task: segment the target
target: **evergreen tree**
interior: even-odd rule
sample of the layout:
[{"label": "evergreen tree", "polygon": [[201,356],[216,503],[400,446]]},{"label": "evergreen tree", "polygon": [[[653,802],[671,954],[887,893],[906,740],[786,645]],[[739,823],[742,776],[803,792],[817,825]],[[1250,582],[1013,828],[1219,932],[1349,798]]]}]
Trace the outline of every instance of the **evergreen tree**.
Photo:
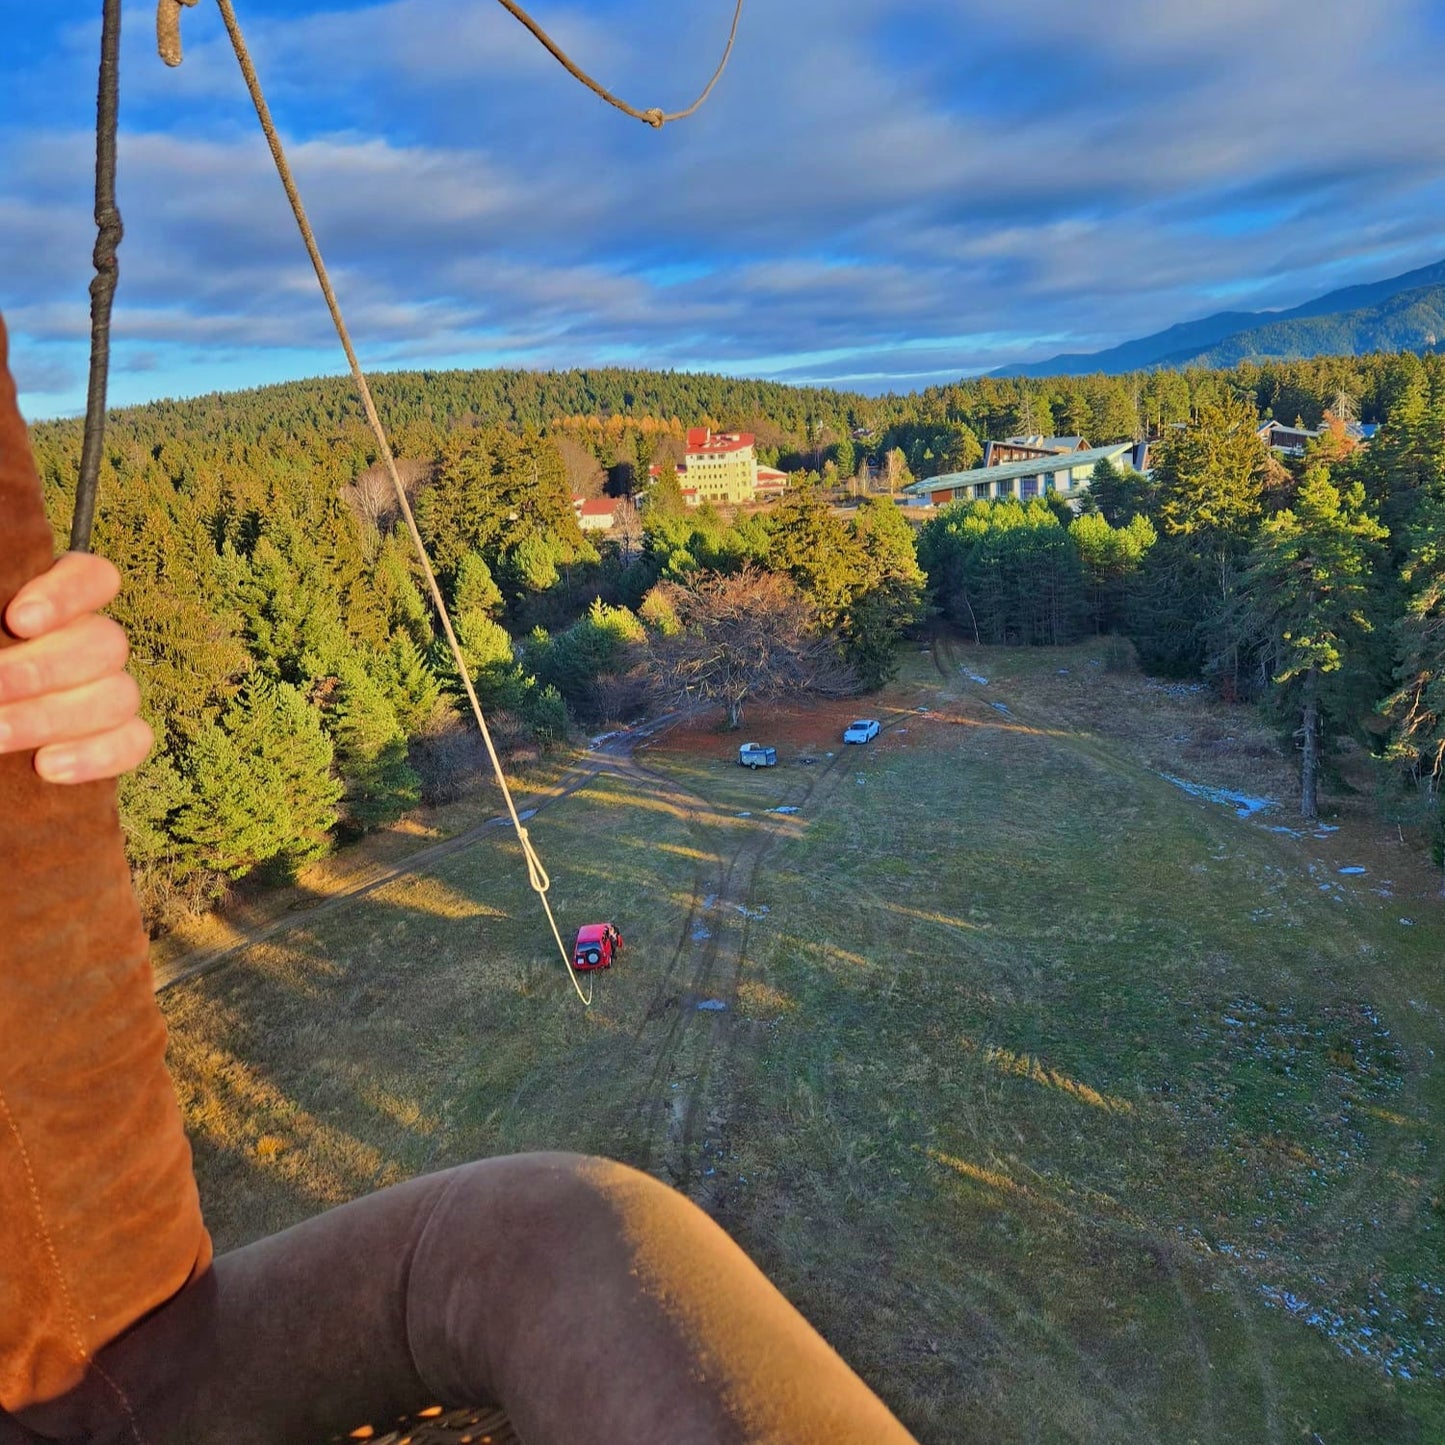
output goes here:
[{"label": "evergreen tree", "polygon": [[412,544],[405,531],[391,533],[382,542],[373,561],[371,573],[371,586],[377,609],[383,621],[384,636],[391,637],[403,632],[418,649],[428,647],[433,637],[432,613],[413,574]]},{"label": "evergreen tree", "polygon": [[660,466],[658,474],[645,492],[646,504],[644,527],[655,520],[661,522],[680,519],[686,511],[686,506],[681,490],[676,463],[667,461]]},{"label": "evergreen tree", "polygon": [[436,675],[428,666],[421,650],[407,633],[403,632],[392,639],[376,661],[376,676],[406,736],[414,736],[427,728],[436,717],[442,693],[441,685]]},{"label": "evergreen tree", "polygon": [[189,796],[173,823],[183,869],[205,868],[236,879],[266,863],[288,872],[326,851],[343,785],[331,773],[334,750],[316,714],[296,688],[258,675],[249,680],[219,723],[205,726],[185,757]]},{"label": "evergreen tree", "polygon": [[892,499],[865,499],[849,524],[858,548],[861,569],[842,623],[843,654],[865,689],[877,689],[897,674],[897,646],[905,630],[921,618],[926,579],[918,564],[914,530]]},{"label": "evergreen tree", "polygon": [[1095,465],[1083,505],[1085,512],[1098,511],[1112,528],[1122,527],[1137,516],[1148,516],[1154,507],[1155,486],[1148,477],[1125,465],[1116,465],[1104,457]]},{"label": "evergreen tree", "polygon": [[1175,672],[1197,670],[1212,654],[1222,687],[1236,695],[1246,660],[1226,619],[1235,607],[1240,577],[1264,509],[1264,486],[1270,471],[1267,450],[1256,432],[1256,413],[1245,403],[1224,398],[1202,402],[1196,423],[1170,433],[1159,446],[1153,478],[1156,495],[1153,517],[1162,541],[1148,553],[1129,626],[1144,664]]},{"label": "evergreen tree", "polygon": [[1069,534],[1079,555],[1095,631],[1103,632],[1112,628],[1123,617],[1128,584],[1157,540],[1157,533],[1147,517],[1136,515],[1125,525],[1111,527],[1105,516],[1098,513],[1083,513],[1069,525]]},{"label": "evergreen tree", "polygon": [[478,551],[470,551],[463,557],[457,570],[452,592],[452,602],[457,613],[478,612],[496,618],[504,611],[504,598],[485,560]]},{"label": "evergreen tree", "polygon": [[1306,820],[1318,817],[1318,783],[1321,748],[1328,726],[1342,721],[1327,684],[1344,669],[1352,641],[1373,629],[1367,614],[1371,569],[1387,531],[1367,512],[1363,491],[1357,484],[1341,495],[1324,467],[1307,473],[1294,505],[1266,521],[1242,583],[1247,608],[1273,659],[1272,678],[1282,703],[1298,720],[1301,743],[1301,813]]},{"label": "evergreen tree", "polygon": [[822,628],[831,629],[839,624],[858,591],[863,571],[863,552],[854,534],[831,510],[816,489],[801,488],[787,494],[772,513],[767,567],[790,577],[817,610]]},{"label": "evergreen tree", "polygon": [[1405,564],[1404,579],[1408,589],[1405,611],[1395,625],[1399,659],[1396,675],[1396,689],[1381,707],[1393,722],[1389,755],[1403,764],[1423,797],[1431,822],[1436,862],[1445,866],[1445,498],[1429,497],[1421,503],[1416,516],[1415,542]]},{"label": "evergreen tree", "polygon": [[420,800],[420,782],[408,764],[405,734],[383,687],[371,677],[357,658],[346,658],[339,668],[337,692],[328,717],[338,765],[345,782],[344,804],[346,816],[353,826],[365,830],[391,823]]}]

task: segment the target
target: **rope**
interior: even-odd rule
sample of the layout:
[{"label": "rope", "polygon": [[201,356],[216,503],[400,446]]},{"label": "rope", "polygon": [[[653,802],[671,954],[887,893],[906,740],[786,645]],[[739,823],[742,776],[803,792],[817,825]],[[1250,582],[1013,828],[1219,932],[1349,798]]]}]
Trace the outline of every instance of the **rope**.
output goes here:
[{"label": "rope", "polygon": [[[584,1006],[590,1006],[592,989],[583,992],[548,899],[551,881],[520,818],[509,785],[403,485],[368,382],[360,364],[283,147],[230,0],[216,0],[287,197],[316,274],[422,570],[474,718],[481,735],[515,833],[527,863],[529,883],[539,899],[573,987]],[[163,0],[163,4],[185,3],[185,0]]]},{"label": "rope", "polygon": [[180,30],[180,11],[182,6],[194,6],[198,0],[159,0],[157,12],[157,41],[159,54],[166,64],[173,67],[180,65],[183,57]]},{"label": "rope", "polygon": [[532,34],[574,78],[600,98],[625,114],[658,129],[666,123],[691,117],[701,108],[722,76],[729,62],[738,31],[744,0],[737,0],[729,36],[720,62],[698,98],[684,110],[667,113],[656,107],[645,110],[637,109],[613,94],[580,68],[523,8],[513,0],[499,0],[500,4]]},{"label": "rope", "polygon": [[[516,0],[499,0],[500,4],[580,83],[594,94],[626,115],[657,129],[667,123],[688,118],[695,114],[707,100],[728,66],[739,28],[744,0],[737,0],[728,38],[721,58],[713,74],[695,101],[685,109],[666,113],[659,107],[640,109],[621,99],[580,68]],[[157,21],[158,52],[165,63],[174,67],[182,63],[180,27],[181,6],[194,6],[198,0],[158,0]]]},{"label": "rope", "polygon": [[115,193],[119,90],[119,50],[121,23],[121,0],[104,0],[97,106],[95,188],[95,214],[97,237],[93,253],[94,277],[91,283],[91,344],[86,415],[80,467],[69,544],[72,551],[89,550],[105,434],[112,305],[118,278],[117,250],[124,233]]}]

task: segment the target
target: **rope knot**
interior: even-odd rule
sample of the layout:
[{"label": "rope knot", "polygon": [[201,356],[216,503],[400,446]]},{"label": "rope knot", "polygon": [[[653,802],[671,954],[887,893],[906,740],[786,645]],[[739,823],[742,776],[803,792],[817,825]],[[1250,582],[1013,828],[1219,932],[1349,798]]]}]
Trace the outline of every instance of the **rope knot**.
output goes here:
[{"label": "rope knot", "polygon": [[640,118],[651,127],[659,130],[663,127],[666,117],[662,109],[657,106],[642,113]]},{"label": "rope knot", "polygon": [[157,12],[157,42],[159,55],[167,65],[173,68],[181,65],[183,57],[180,29],[181,6],[194,6],[198,0],[159,0]]}]

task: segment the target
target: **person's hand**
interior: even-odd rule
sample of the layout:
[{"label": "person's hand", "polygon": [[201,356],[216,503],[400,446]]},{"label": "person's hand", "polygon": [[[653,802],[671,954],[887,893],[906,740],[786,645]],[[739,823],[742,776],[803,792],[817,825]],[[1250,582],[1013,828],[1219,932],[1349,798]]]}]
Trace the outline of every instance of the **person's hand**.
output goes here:
[{"label": "person's hand", "polygon": [[112,563],[88,553],[68,553],[17,593],[2,618],[6,631],[23,642],[0,650],[0,753],[36,749],[35,766],[42,778],[55,783],[76,783],[118,776],[142,763],[154,740],[151,729],[138,714],[139,690],[124,669],[130,649],[122,627],[97,612],[115,597],[121,581]]}]

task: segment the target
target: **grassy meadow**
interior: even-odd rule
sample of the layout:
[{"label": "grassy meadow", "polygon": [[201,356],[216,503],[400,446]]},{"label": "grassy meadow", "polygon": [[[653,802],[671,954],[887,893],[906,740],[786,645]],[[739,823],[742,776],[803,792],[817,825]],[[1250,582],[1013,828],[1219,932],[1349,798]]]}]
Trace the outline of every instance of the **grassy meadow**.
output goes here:
[{"label": "grassy meadow", "polygon": [[[886,723],[876,744],[843,752],[836,707],[751,712],[744,735],[779,742],[780,767],[746,774],[729,761],[737,739],[696,728],[668,735],[554,801],[531,825],[564,927],[611,917],[629,946],[583,1011],[563,976],[513,847],[500,832],[244,951],[221,969],[166,992],[174,1072],[194,1138],[204,1203],[220,1246],[236,1245],[379,1185],[491,1152],[560,1146],[623,1157],[686,1190],[724,1223],[923,1441],[1426,1442],[1445,1438],[1445,1088],[1433,1063],[1445,1043],[1445,907],[1423,862],[1348,798],[1328,828],[1302,833],[1290,818],[1289,765],[1250,714],[1107,667],[1103,648],[1021,652],[939,645],[866,709]],[[1252,819],[1179,790],[1163,774],[1280,800]]]}]

